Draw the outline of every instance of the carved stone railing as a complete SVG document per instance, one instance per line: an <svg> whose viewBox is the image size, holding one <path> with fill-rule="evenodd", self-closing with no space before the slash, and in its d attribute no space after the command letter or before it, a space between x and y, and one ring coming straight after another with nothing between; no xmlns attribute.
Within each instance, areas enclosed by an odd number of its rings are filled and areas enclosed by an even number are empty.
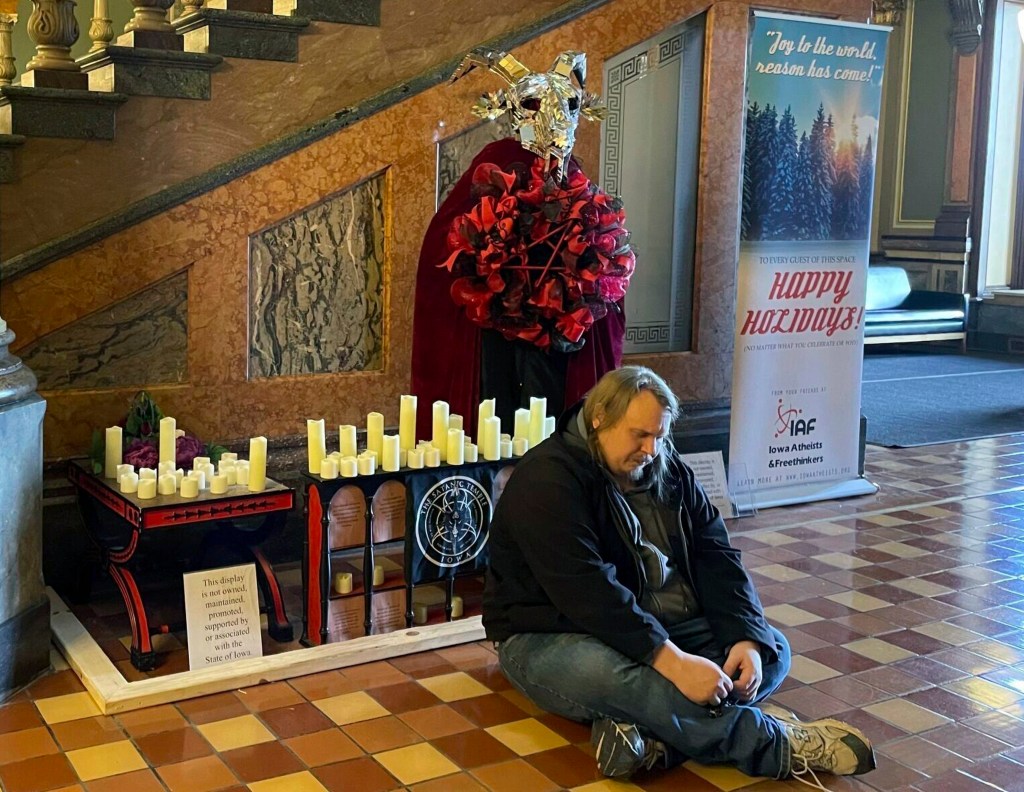
<svg viewBox="0 0 1024 792"><path fill-rule="evenodd" d="M92 44L89 52L94 52L105 49L113 39L113 22L109 15L108 0L94 0L94 11L90 24L89 33Z"/></svg>
<svg viewBox="0 0 1024 792"><path fill-rule="evenodd" d="M16 65L13 53L12 32L18 18L16 13L3 10L0 14L0 85L10 85L17 73Z"/></svg>
<svg viewBox="0 0 1024 792"><path fill-rule="evenodd" d="M32 0L33 9L28 19L27 27L29 38L36 46L36 55L27 63L27 68L21 79L21 85L25 87L87 89L88 81L71 55L71 49L79 37L79 27L74 14L75 0Z"/></svg>

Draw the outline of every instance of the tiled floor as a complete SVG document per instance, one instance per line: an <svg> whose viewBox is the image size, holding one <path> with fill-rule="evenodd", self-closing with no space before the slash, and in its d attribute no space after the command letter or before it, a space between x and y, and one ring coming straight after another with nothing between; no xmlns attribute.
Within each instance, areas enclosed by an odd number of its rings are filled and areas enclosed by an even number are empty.
<svg viewBox="0 0 1024 792"><path fill-rule="evenodd" d="M770 510L730 524L773 620L788 635L796 654L793 673L774 699L806 717L835 715L858 725L875 741L880 768L857 779L825 779L830 789L954 792L1024 789L1024 556L1024 435L905 450L868 449L868 475L883 486L878 496ZM100 716L70 670L50 674L0 708L0 786L8 792L34 792L53 789L197 792L222 789L268 792L413 790L538 792L542 790L744 790L805 789L801 784L751 779L732 770L693 766L636 776L631 784L604 782L595 773L586 727L543 714L507 686L489 646L476 643L110 717Z"/></svg>

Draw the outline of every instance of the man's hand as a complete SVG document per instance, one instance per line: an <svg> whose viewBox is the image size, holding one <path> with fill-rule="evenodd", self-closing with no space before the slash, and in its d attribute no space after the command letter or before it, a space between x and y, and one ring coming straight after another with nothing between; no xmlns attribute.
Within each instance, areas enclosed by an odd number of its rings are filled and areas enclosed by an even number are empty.
<svg viewBox="0 0 1024 792"><path fill-rule="evenodd" d="M724 701L733 687L733 682L717 664L700 656L686 653L681 650L670 641L666 641L655 653L652 667L676 686L679 691L689 700L700 705L717 705ZM760 673L760 663L757 671Z"/></svg>
<svg viewBox="0 0 1024 792"><path fill-rule="evenodd" d="M723 670L731 679L735 679L734 692L737 699L742 702L747 702L753 699L756 695L763 678L762 669L762 662L759 645L752 641L740 641L733 645L728 654Z"/></svg>

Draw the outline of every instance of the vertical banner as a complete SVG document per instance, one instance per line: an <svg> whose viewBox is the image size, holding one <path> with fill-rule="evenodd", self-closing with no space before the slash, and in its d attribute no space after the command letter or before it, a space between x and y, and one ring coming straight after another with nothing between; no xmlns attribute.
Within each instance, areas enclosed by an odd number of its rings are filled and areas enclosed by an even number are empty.
<svg viewBox="0 0 1024 792"><path fill-rule="evenodd" d="M730 489L749 492L752 505L762 507L871 493L877 488L859 476L858 461L863 328L876 145L888 28L754 11L748 59L742 207L731 418Z"/></svg>

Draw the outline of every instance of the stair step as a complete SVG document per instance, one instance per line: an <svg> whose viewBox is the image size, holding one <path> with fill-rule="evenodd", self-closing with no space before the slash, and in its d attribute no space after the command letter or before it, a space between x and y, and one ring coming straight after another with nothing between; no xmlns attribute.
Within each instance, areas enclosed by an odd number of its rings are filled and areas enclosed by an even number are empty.
<svg viewBox="0 0 1024 792"><path fill-rule="evenodd" d="M12 183L16 180L16 176L14 154L15 149L23 144L26 138L22 135L0 134L0 184L8 183Z"/></svg>
<svg viewBox="0 0 1024 792"><path fill-rule="evenodd" d="M85 55L76 61L89 78L89 86L92 91L113 92L124 94L178 98L209 99L211 91L211 70L224 61L220 55L111 45L102 50Z"/></svg>
<svg viewBox="0 0 1024 792"><path fill-rule="evenodd" d="M65 89L0 86L0 134L81 139L114 139L116 109L129 98L126 94Z"/></svg>
<svg viewBox="0 0 1024 792"><path fill-rule="evenodd" d="M180 17L173 24L176 31L183 36L186 51L197 53L214 53L218 56L293 62L298 60L298 38L300 31L309 25L309 19L301 17L276 16L272 14L204 7L197 12ZM233 6L235 0L228 0Z"/></svg>
<svg viewBox="0 0 1024 792"><path fill-rule="evenodd" d="M379 26L381 18L380 5L382 0L274 0L274 14L286 16L295 15L317 21L370 26Z"/></svg>
<svg viewBox="0 0 1024 792"><path fill-rule="evenodd" d="M250 12L254 13L273 14L273 0L206 0L203 7L209 9Z"/></svg>

